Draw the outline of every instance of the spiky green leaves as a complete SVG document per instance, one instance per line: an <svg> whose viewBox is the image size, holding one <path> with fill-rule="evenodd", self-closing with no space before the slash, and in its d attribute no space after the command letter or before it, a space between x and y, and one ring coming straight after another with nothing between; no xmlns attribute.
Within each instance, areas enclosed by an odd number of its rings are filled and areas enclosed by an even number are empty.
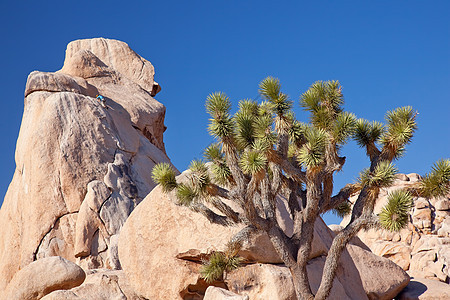
<svg viewBox="0 0 450 300"><path fill-rule="evenodd" d="M211 182L208 171L208 169L204 162L200 160L193 160L189 166L189 168L191 172L190 176L191 186L192 188L198 195L203 196L207 196L207 192L206 190L208 186Z"/></svg>
<svg viewBox="0 0 450 300"><path fill-rule="evenodd" d="M324 162L325 156L325 149L327 141L327 136L325 131L314 127L309 127L305 133L306 143L299 149L297 158L299 162L306 168L313 168L318 166Z"/></svg>
<svg viewBox="0 0 450 300"><path fill-rule="evenodd" d="M208 129L211 135L217 138L221 139L233 136L234 125L229 113L231 106L231 102L228 97L224 93L220 92L215 92L217 93L210 94L207 98L206 104L205 104L207 112L211 115L210 123Z"/></svg>
<svg viewBox="0 0 450 300"><path fill-rule="evenodd" d="M192 204L198 196L197 192L196 192L192 186L182 183L180 184L179 184L176 191L176 195L178 200L178 203L182 205L188 206Z"/></svg>
<svg viewBox="0 0 450 300"><path fill-rule="evenodd" d="M161 185L164 192L169 192L178 186L175 177L175 172L174 170L169 163L157 163L152 170L152 178L154 182Z"/></svg>
<svg viewBox="0 0 450 300"><path fill-rule="evenodd" d="M220 92L216 92L214 93L209 95L207 98L206 104L205 104L207 112L213 117L223 116L224 115L229 114L229 112L231 108L231 102L225 93Z"/></svg>
<svg viewBox="0 0 450 300"><path fill-rule="evenodd" d="M399 157L404 148L412 139L414 133L417 128L416 118L416 114L410 106L401 107L391 111L387 112L385 119L386 119L387 129L381 139L381 144L386 148L393 152L393 157ZM397 153L398 149L400 149L400 153Z"/></svg>
<svg viewBox="0 0 450 300"><path fill-rule="evenodd" d="M204 156L207 160L212 162L223 161L224 157L219 144L217 143L213 143L204 150Z"/></svg>
<svg viewBox="0 0 450 300"><path fill-rule="evenodd" d="M236 124L235 133L236 142L238 149L242 150L246 148L251 145L254 141L255 137L255 129L254 125L257 114L257 110L252 112L250 109L241 109L235 114L234 119Z"/></svg>
<svg viewBox="0 0 450 300"><path fill-rule="evenodd" d="M442 159L435 163L432 168L432 172L426 175L421 182L421 194L427 197L436 197L445 196L450 193L450 159Z"/></svg>
<svg viewBox="0 0 450 300"><path fill-rule="evenodd" d="M397 231L403 228L408 222L408 213L411 208L413 204L411 195L407 191L401 190L396 190L388 195L388 202L382 210L379 215L379 219L382 227L391 231Z"/></svg>
<svg viewBox="0 0 450 300"><path fill-rule="evenodd" d="M358 180L363 187L365 185L372 188L378 187L376 188L388 187L392 184L395 179L395 175L398 171L392 163L388 161L383 161L378 164L375 168L373 172L370 172L369 169L366 169L361 172Z"/></svg>
<svg viewBox="0 0 450 300"><path fill-rule="evenodd" d="M310 117L312 124L322 129L329 129L336 117L342 110L342 106L344 102L343 96L341 91L341 87L338 81L316 81L300 98L300 104L303 108L311 113Z"/></svg>
<svg viewBox="0 0 450 300"><path fill-rule="evenodd" d="M253 175L258 173L263 170L266 166L267 164L267 160L266 156L262 153L258 151L252 150L253 151L248 151L246 152L241 156L240 165L241 168L244 173Z"/></svg>
<svg viewBox="0 0 450 300"><path fill-rule="evenodd" d="M350 214L352 210L350 202L346 201L341 203L332 210L332 212L341 218L343 218L349 214Z"/></svg>
<svg viewBox="0 0 450 300"><path fill-rule="evenodd" d="M214 182L220 185L227 185L231 177L231 172L225 162L224 155L218 143L214 143L207 147L204 152L204 156L207 160L212 162L211 171L213 178Z"/></svg>
<svg viewBox="0 0 450 300"><path fill-rule="evenodd" d="M342 112L338 114L336 119L333 125L331 133L335 143L338 144L344 144L354 133L357 121L356 117L354 114L347 112Z"/></svg>
<svg viewBox="0 0 450 300"><path fill-rule="evenodd" d="M234 243L230 242L227 244L227 248L225 252L214 251L210 256L208 260L203 261L203 265L200 271L202 278L204 278L207 283L222 279L224 272L229 272L233 270L238 268L243 260L243 258L237 255L237 254L241 247L240 243Z"/></svg>
<svg viewBox="0 0 450 300"><path fill-rule="evenodd" d="M281 92L281 87L279 79L270 76L261 81L259 87L259 91L263 98L269 101L272 107L273 112L280 116L282 116L289 112L292 107L292 101L290 101L288 95Z"/></svg>
<svg viewBox="0 0 450 300"><path fill-rule="evenodd" d="M383 124L379 122L373 121L375 122L370 122L366 120L362 119L357 119L354 134L354 138L359 146L364 147L369 146L369 145L378 141L383 133L385 129Z"/></svg>

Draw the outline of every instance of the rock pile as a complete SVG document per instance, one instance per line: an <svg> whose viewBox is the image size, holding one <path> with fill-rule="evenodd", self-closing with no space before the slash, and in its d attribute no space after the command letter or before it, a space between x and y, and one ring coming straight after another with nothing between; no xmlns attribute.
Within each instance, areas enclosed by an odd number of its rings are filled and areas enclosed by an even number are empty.
<svg viewBox="0 0 450 300"><path fill-rule="evenodd" d="M432 279L450 283L450 198L428 199L420 197L414 197L414 206L410 213L410 219L407 228L401 230L397 233L390 232L386 230L373 229L360 232L357 236L376 254L390 259L407 271L412 277ZM399 174L393 186L381 192L375 206L375 213L379 213L386 203L388 194L394 190L406 188L409 186L417 184L420 179L420 175L414 173L409 175ZM341 225L345 225L348 219L344 219Z"/></svg>
<svg viewBox="0 0 450 300"><path fill-rule="evenodd" d="M409 288L409 292L404 294L402 299L410 299L405 296L417 293L416 289L432 280L439 281L429 286L427 294L430 294L429 288L433 291L436 286L440 286L439 290L442 295L450 294L450 248L450 197L426 199L421 197L413 197L414 205L410 212L409 222L406 228L394 233L386 230L374 229L360 232L357 237L371 249L373 253L391 260L404 269L415 280ZM393 186L381 192L375 206L375 213L379 213L386 203L388 194L394 190L407 188L418 183L421 178L417 173L410 174L398 174ZM349 219L345 217L340 226L331 227L337 231L348 223ZM421 295L420 299L434 299L440 293L435 293L434 296ZM447 284L439 284L441 282Z"/></svg>

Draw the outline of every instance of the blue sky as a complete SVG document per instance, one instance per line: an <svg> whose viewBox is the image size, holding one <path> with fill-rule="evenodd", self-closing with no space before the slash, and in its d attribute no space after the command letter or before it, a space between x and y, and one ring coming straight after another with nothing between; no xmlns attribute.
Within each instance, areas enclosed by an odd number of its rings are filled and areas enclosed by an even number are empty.
<svg viewBox="0 0 450 300"><path fill-rule="evenodd" d="M62 68L66 43L76 39L98 37L118 39L126 42L139 54L152 62L156 70L156 81L162 85L162 91L155 98L167 106L165 142L168 155L179 170L184 170L192 158L201 158L202 150L212 141L206 131L208 117L204 108L205 97L211 92L220 91L227 93L236 105L240 98L256 98L258 82L269 75L280 78L284 91L295 101L297 119L307 121L307 115L298 107L298 98L314 81L336 79L341 82L346 102L346 109L363 118L382 121L386 111L400 106L411 105L420 113L418 119L419 129L405 156L396 163L402 173L416 172L422 174L428 172L433 161L450 157L450 38L450 1L278 1L164 1L4 1L0 5L0 30L2 41L0 64L1 101L0 134L4 145L0 149L0 202L3 198L14 171L14 152L23 110L23 94L27 76L32 70L55 71ZM351 143L341 151L347 158L347 164L334 182L339 187L354 180L357 174L368 163L363 150ZM335 218L326 216L327 223L338 222Z"/></svg>

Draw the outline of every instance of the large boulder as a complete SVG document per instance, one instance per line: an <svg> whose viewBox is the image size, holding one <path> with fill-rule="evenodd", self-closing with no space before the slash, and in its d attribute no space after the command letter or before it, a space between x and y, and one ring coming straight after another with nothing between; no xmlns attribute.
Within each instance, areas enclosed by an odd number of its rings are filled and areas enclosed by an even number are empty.
<svg viewBox="0 0 450 300"><path fill-rule="evenodd" d="M87 299L104 300L108 300L112 299L119 300L139 300L144 299L137 296L130 288L127 279L122 270L95 270L88 274L85 280L81 285L69 290L57 290L43 297L42 300L83 300Z"/></svg>
<svg viewBox="0 0 450 300"><path fill-rule="evenodd" d="M19 271L15 275L7 287L2 293L1 299L7 300L35 300L39 299L55 290L66 290L81 285L85 279L86 275L82 269L74 263L58 256L44 258L31 263Z"/></svg>
<svg viewBox="0 0 450 300"><path fill-rule="evenodd" d="M0 211L0 290L4 289L16 272L35 260L51 256L60 256L78 263L86 269L106 267L114 269L121 268L117 258L117 238L123 223L134 208L150 191L154 186L149 170L158 162L170 162L165 152L163 140L165 107L152 97L160 87L154 82L154 68L149 62L138 55L123 42L99 38L95 39L75 41L68 45L63 69L55 73L33 72L29 75L25 91L25 107L15 154L16 169ZM97 94L102 94L107 103L105 107L95 98Z"/></svg>

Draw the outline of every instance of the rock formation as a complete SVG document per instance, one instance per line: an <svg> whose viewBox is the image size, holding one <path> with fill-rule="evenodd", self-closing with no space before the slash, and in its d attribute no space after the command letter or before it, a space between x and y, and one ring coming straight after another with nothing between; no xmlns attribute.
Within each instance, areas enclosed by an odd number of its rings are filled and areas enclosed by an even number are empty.
<svg viewBox="0 0 450 300"><path fill-rule="evenodd" d="M359 232L358 237L376 254L390 259L407 271L411 276L438 280L449 283L450 255L450 199L445 197L437 199L427 199L419 197L414 197L414 206L410 213L410 220L408 226L397 233L375 229ZM404 174L399 174L393 186L381 192L375 206L375 213L379 213L386 203L388 193L394 190L406 188L409 186L417 184L420 179L420 175L414 173L406 175ZM345 225L348 220L344 219L341 225Z"/></svg>
<svg viewBox="0 0 450 300"><path fill-rule="evenodd" d="M67 47L63 69L53 73L31 72L26 83L24 113L16 149L16 170L0 211L0 299L64 299L68 300L101 299L294 299L292 278L265 234L256 235L244 243L239 254L245 258L244 266L226 275L224 280L208 284L198 275L201 263L213 250L221 251L232 236L241 230L243 226L225 227L211 223L202 215L176 204L173 194L165 194L151 181L151 170L157 162L171 162L165 152L163 139L165 107L153 98L161 89L154 79L154 69L151 63L134 52L123 42L99 38L71 42ZM346 299L392 299L409 283L409 275L390 260L374 255L361 240L354 239L342 254L332 292L333 298ZM428 254L448 266L444 258L450 257L443 246L437 253L431 248L438 244L446 245L448 237L447 222L448 203L427 201L417 208L415 231L399 241L408 240L410 249L398 252L399 258L415 255L428 263ZM335 234L319 219L316 224L308 270L312 290L317 289L328 250ZM287 234L292 234L292 221L286 208L286 200L280 197L277 204L280 209L277 219ZM415 261L393 260L411 272ZM441 236L436 238L424 234L427 228ZM404 291L404 299L410 299L416 290ZM433 271L436 278L440 278L439 265ZM96 100L97 95L102 95L106 103Z"/></svg>
<svg viewBox="0 0 450 300"><path fill-rule="evenodd" d="M115 269L120 267L117 257L117 242L120 229L130 213L154 186L149 173L156 162L170 162L165 152L163 140L165 107L151 97L160 89L154 79L154 69L150 62L135 53L123 42L99 38L72 42L68 45L63 69L54 73L33 72L29 75L26 86L24 112L16 150L16 170L0 211L0 290L4 290L16 272L38 259L53 256L60 256L77 263L85 269L105 267ZM98 93L106 100L106 108L95 98Z"/></svg>
<svg viewBox="0 0 450 300"><path fill-rule="evenodd" d="M373 253L391 260L403 268L415 280L436 280L445 283L441 288L443 294L445 289L450 294L450 249L450 197L426 199L421 197L414 197L414 205L410 212L409 222L407 228L400 230L397 234L386 230L374 229L363 231L358 234L359 239L369 247ZM420 175L413 173L408 175L398 174L393 186L383 190L380 194L375 206L375 213L379 213L386 203L388 194L394 190L407 188L418 183L421 179ZM344 219L340 226L345 226L349 219ZM336 232L340 227L333 227ZM416 287L420 285L416 283L412 285ZM413 287L409 287L410 293Z"/></svg>

